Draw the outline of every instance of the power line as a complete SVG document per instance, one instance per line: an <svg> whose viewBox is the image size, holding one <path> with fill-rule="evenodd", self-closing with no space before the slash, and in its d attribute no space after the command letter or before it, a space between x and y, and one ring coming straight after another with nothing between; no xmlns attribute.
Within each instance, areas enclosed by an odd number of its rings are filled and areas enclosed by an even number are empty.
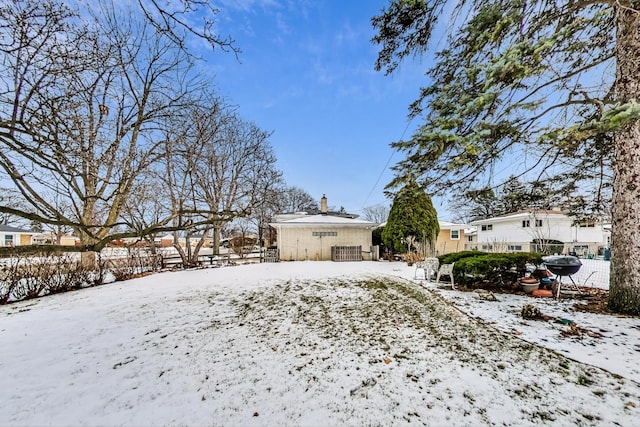
<svg viewBox="0 0 640 427"><path fill-rule="evenodd" d="M387 161L379 175L376 181L371 189L362 205L362 209L364 208L367 202L376 188L382 177L384 173L387 169L396 150L394 148L391 153ZM412 119L409 119L399 139L400 142L403 138L408 128L411 123Z"/></svg>

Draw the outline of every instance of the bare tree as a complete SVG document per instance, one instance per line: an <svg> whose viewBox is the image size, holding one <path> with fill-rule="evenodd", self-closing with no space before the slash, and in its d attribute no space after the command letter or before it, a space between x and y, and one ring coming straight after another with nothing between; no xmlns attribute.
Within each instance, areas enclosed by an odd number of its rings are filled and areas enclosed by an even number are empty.
<svg viewBox="0 0 640 427"><path fill-rule="evenodd" d="M280 204L280 210L282 213L287 212L299 212L318 210L318 203L310 194L300 187L290 186L283 189Z"/></svg>
<svg viewBox="0 0 640 427"><path fill-rule="evenodd" d="M388 218L390 210L390 206L384 203L381 203L376 205L365 207L363 210L363 217L365 220L379 224L386 222Z"/></svg>
<svg viewBox="0 0 640 427"><path fill-rule="evenodd" d="M191 71L191 58L185 48L186 15L167 12L152 0L153 13L145 9L147 20L136 20L134 11L114 8L113 4L100 3L94 14L81 16L61 2L26 0L0 4L0 26L4 35L0 45L0 170L28 205L24 209L1 202L0 212L44 224L73 228L86 249L98 250L115 238L172 230L172 214L145 228L122 231L127 224L121 218L123 209L139 177L164 155L164 145L157 128L163 120L186 106L191 94L202 89ZM63 199L69 210L62 210L53 201ZM184 1L185 13L192 3L204 6L204 2ZM209 32L208 41L215 44L216 40Z"/></svg>
<svg viewBox="0 0 640 427"><path fill-rule="evenodd" d="M214 28L214 20L219 10L208 0L182 0L178 2L168 2L163 5L156 0L145 1L138 0L138 5L148 21L155 27L157 31L166 35L174 41L177 45L184 46L185 40L185 35L192 35L207 42L213 50L220 49L226 52L233 52L237 57L240 52L239 48L235 46L233 38L229 35L224 37L217 33ZM199 21L202 25L193 25Z"/></svg>
<svg viewBox="0 0 640 427"><path fill-rule="evenodd" d="M195 247L191 246L192 233L188 230L182 234L186 241L184 248L178 244L179 232L175 233L174 244L183 259L185 265L196 263L199 251L209 236L213 236L213 249L216 254L220 241L220 232L224 225L235 218L246 217L264 202L264 195L280 183L280 173L275 167L276 158L268 140L270 133L260 129L254 124L241 119L218 99L211 97L206 101L192 104L181 117L172 117L165 136L165 178L174 214L173 225L176 230L183 230L188 224L197 223L199 227L187 227L197 233Z"/></svg>
<svg viewBox="0 0 640 427"><path fill-rule="evenodd" d="M162 180L157 174L150 172L138 178L129 197L127 202L123 208L122 219L126 224L126 228L135 232L139 235L139 239L145 241L149 246L153 254L157 253L156 248L155 240L159 233L158 231L145 232L145 230L153 230L155 224L159 224L166 218L171 216L170 202Z"/></svg>
<svg viewBox="0 0 640 427"><path fill-rule="evenodd" d="M0 204L5 205L13 206L14 208L23 209L25 208L25 203L20 194L15 189L5 188L0 188ZM24 218L5 212L0 212L0 224L8 225L23 226L26 222Z"/></svg>
<svg viewBox="0 0 640 427"><path fill-rule="evenodd" d="M280 208L279 201L282 195L282 189L280 185L281 175L271 177L275 185L269 188L264 188L256 204L252 210L251 216L257 228L259 244L262 246L267 243L271 244L275 240L274 231L269 225L269 222L271 222L276 214L280 212Z"/></svg>

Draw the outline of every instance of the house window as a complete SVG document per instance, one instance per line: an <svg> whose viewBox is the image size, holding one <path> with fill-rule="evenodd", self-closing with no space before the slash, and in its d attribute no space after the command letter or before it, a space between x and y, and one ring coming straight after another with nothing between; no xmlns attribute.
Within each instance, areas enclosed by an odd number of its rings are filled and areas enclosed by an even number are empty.
<svg viewBox="0 0 640 427"><path fill-rule="evenodd" d="M450 239L453 240L459 240L460 238L459 230L450 230Z"/></svg>
<svg viewBox="0 0 640 427"><path fill-rule="evenodd" d="M595 223L593 222L586 222L584 223L580 223L579 227L582 228L591 228L595 227Z"/></svg>
<svg viewBox="0 0 640 427"><path fill-rule="evenodd" d="M312 231L312 235L318 237L333 236L333 237L337 236L337 232L335 231L314 231L313 233Z"/></svg>
<svg viewBox="0 0 640 427"><path fill-rule="evenodd" d="M511 251L522 251L522 245L508 245L508 250Z"/></svg>
<svg viewBox="0 0 640 427"><path fill-rule="evenodd" d="M5 235L4 244L4 246L13 246L14 244L14 236L12 235Z"/></svg>
<svg viewBox="0 0 640 427"><path fill-rule="evenodd" d="M488 245L484 244L482 246L482 250L491 250L493 249L492 245Z"/></svg>
<svg viewBox="0 0 640 427"><path fill-rule="evenodd" d="M473 237L474 236L471 235L467 236L467 242L473 242Z"/></svg>
<svg viewBox="0 0 640 427"><path fill-rule="evenodd" d="M535 222L535 226L538 227L542 227L542 220L540 219L536 219Z"/></svg>
<svg viewBox="0 0 640 427"><path fill-rule="evenodd" d="M527 228L530 227L530 220L523 220L522 222L522 226L523 228Z"/></svg>
<svg viewBox="0 0 640 427"><path fill-rule="evenodd" d="M493 229L493 228L492 224L489 224L485 225L481 225L481 230L484 231L489 231Z"/></svg>

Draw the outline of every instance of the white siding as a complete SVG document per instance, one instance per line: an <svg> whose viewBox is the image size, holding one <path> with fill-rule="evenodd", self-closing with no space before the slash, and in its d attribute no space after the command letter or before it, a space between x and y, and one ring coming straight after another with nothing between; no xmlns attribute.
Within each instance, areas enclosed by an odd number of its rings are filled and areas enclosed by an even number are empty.
<svg viewBox="0 0 640 427"><path fill-rule="evenodd" d="M573 224L572 218L566 215L557 213L528 214L524 213L503 217L498 217L477 222L477 242L479 250L507 251L514 246L522 246L520 250L525 251L531 250L529 244L535 239L556 240L565 243L566 250L571 250L571 246L588 246L589 253L595 253L600 248L607 245L608 232L604 230L602 224L597 223L592 227L582 227ZM523 221L529 221L527 226L523 226ZM541 222L541 226L536 226L536 221ZM492 230L482 230L483 226Z"/></svg>

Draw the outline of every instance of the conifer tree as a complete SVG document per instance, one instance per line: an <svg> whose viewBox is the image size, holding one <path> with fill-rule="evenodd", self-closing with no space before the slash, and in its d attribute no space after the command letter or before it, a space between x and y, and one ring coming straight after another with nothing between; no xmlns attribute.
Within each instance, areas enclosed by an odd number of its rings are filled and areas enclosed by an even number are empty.
<svg viewBox="0 0 640 427"><path fill-rule="evenodd" d="M421 189L413 180L400 189L394 198L387 222L382 232L382 239L385 245L396 252L404 252L408 250L406 239L412 237L426 246L428 250L433 250L439 231L439 225L436 211L432 204L430 196Z"/></svg>
<svg viewBox="0 0 640 427"><path fill-rule="evenodd" d="M596 215L606 213L610 205L612 218L610 308L620 312L640 314L640 202L640 175L636 172L640 149L640 22L640 1L587 1L466 0L456 2L443 0L394 0L371 21L378 34L372 40L381 47L375 68L391 74L404 59L429 52L433 44L442 40L444 47L436 52L434 64L427 72L428 82L410 108L410 115L424 117L424 123L409 140L391 144L407 156L395 166L396 177L390 186L398 187L409 177L416 177L420 185L432 194L463 192L475 180L486 177L500 159L509 154L512 161L508 166L520 176L530 173L573 185L584 183L593 190L588 209Z"/></svg>

